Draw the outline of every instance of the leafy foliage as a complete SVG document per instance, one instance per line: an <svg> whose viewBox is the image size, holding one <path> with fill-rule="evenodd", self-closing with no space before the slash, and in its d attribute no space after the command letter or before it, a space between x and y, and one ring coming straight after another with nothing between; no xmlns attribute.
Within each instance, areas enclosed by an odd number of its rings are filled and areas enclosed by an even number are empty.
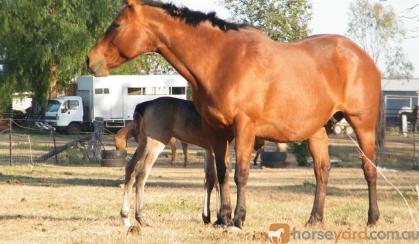
<svg viewBox="0 0 419 244"><path fill-rule="evenodd" d="M35 104L41 106L49 96L53 97L57 95L57 90L63 90L76 76L87 73L85 66L86 53L103 33L109 24L116 16L120 10L122 0L46 0L26 1L0 0L0 33L2 33L0 40L0 60L6 68L0 78L0 108L11 101L11 96L14 92L31 91L35 94ZM133 74L154 72L165 72L169 70L167 63L162 61L162 58L147 57L133 61L115 73Z"/></svg>
<svg viewBox="0 0 419 244"><path fill-rule="evenodd" d="M311 18L311 5L309 1L305 0L235 0L223 0L224 4L228 8L238 21L242 21L260 28L264 32L268 34L273 40L288 41L298 40L307 37L309 32L308 25Z"/></svg>

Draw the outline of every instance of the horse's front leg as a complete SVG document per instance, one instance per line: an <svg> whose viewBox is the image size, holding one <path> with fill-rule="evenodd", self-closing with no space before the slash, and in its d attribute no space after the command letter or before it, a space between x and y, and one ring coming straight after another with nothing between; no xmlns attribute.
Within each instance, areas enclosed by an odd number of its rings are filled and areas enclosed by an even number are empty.
<svg viewBox="0 0 419 244"><path fill-rule="evenodd" d="M235 227L241 228L245 220L246 214L246 189L249 173L250 162L252 154L252 150L254 145L255 136L255 132L254 125L250 118L245 115L240 115L236 118L234 128L235 126L236 146L236 166L235 177L234 177L237 188L237 201L233 223Z"/></svg>
<svg viewBox="0 0 419 244"><path fill-rule="evenodd" d="M164 150L165 144L155 139L147 138L146 149L145 149L143 165L139 168L137 172L136 183L136 202L135 217L141 226L149 226L149 225L144 216L144 190L145 184L149 176L152 167L160 153Z"/></svg>

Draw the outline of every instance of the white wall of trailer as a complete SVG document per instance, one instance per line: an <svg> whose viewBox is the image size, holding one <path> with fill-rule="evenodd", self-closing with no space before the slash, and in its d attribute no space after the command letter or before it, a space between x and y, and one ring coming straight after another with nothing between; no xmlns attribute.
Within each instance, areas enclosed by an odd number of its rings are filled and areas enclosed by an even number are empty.
<svg viewBox="0 0 419 244"><path fill-rule="evenodd" d="M164 96L168 96L183 99L187 99L186 90L188 83L184 78L178 75L150 75L148 76L112 76L104 77L82 76L78 78L78 94L82 96L89 93L91 98L90 105L92 113L90 118L102 117L106 120L132 120L133 113L137 104Z"/></svg>

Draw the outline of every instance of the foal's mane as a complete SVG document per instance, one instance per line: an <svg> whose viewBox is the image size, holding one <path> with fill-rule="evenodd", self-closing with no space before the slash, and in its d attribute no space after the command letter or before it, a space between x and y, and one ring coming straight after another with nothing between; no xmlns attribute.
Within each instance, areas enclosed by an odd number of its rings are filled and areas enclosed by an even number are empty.
<svg viewBox="0 0 419 244"><path fill-rule="evenodd" d="M171 3L164 3L159 1L151 0L140 0L140 3L146 5L163 9L170 16L178 18L182 20L186 23L193 26L197 26L203 22L208 21L213 25L211 26L217 27L221 30L225 32L233 30L237 31L241 28L248 27L248 24L241 24L231 23L217 17L215 12L205 13L198 11L191 10L186 7L178 7Z"/></svg>

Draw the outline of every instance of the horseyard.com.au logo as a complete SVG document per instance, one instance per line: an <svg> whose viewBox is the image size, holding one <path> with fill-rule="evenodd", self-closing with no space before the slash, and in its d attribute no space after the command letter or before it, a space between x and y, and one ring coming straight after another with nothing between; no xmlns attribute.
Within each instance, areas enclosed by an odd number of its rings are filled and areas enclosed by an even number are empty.
<svg viewBox="0 0 419 244"><path fill-rule="evenodd" d="M291 230L289 224L284 224L274 223L269 226L268 238L270 243L274 244L289 243L292 238L292 240L313 241L332 241L336 242L343 241L359 241L363 242L368 241L374 242L387 241L392 241L396 243L400 241L412 241L418 244L419 236L419 231L387 231L369 230L366 228L362 230L333 230L321 231L317 230L307 231L301 231L294 228Z"/></svg>
<svg viewBox="0 0 419 244"><path fill-rule="evenodd" d="M290 240L290 228L288 224L280 224L274 223L269 226L269 230L268 235L270 243L275 244L288 243Z"/></svg>

